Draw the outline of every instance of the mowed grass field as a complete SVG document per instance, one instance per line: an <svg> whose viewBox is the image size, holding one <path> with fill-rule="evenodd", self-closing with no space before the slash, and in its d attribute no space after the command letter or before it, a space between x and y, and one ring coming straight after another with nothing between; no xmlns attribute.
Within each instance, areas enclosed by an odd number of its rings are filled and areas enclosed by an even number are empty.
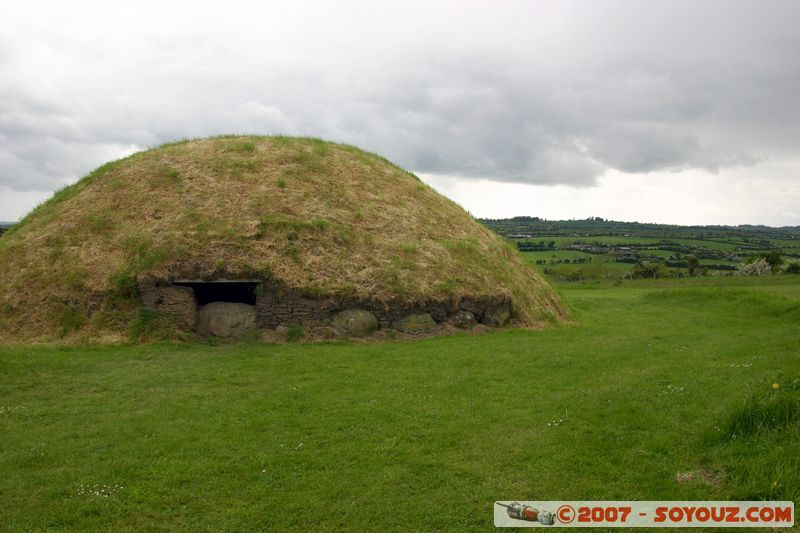
<svg viewBox="0 0 800 533"><path fill-rule="evenodd" d="M161 345L94 348L0 347L0 531L145 530L228 531L271 530L318 531L483 531L492 529L493 501L516 499L795 499L800 495L800 286L792 277L775 276L764 280L708 280L638 282L616 287L574 284L561 290L577 316L577 324L543 331L507 330L479 336L464 335L381 344L271 345Z"/></svg>

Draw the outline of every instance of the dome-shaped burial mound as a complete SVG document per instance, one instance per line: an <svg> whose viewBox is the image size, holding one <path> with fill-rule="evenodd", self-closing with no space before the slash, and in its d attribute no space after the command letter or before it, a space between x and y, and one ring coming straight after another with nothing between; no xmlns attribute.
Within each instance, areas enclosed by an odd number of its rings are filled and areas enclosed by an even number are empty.
<svg viewBox="0 0 800 533"><path fill-rule="evenodd" d="M447 330L449 326L470 327L475 323L537 327L562 320L566 314L555 291L511 248L462 209L421 182L417 177L379 157L348 146L312 139L277 137L224 137L169 144L105 165L55 195L0 238L0 338L8 340L44 340L62 337L108 340L185 331L238 336L253 328L290 335L359 335L391 330L413 334Z"/></svg>

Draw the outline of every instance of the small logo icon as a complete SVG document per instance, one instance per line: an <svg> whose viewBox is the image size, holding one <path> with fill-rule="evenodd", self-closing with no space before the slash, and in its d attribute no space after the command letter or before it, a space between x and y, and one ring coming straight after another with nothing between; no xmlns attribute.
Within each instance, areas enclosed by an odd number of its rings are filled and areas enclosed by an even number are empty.
<svg viewBox="0 0 800 533"><path fill-rule="evenodd" d="M510 518L532 522L537 522L543 525L553 525L555 521L555 516L550 512L540 510L530 506L524 505L518 502L513 502L510 504L505 504L498 502L495 503L498 505L505 508Z"/></svg>
<svg viewBox="0 0 800 533"><path fill-rule="evenodd" d="M575 512L573 507L569 505L563 505L557 509L556 515L560 523L568 524L572 522L575 518Z"/></svg>

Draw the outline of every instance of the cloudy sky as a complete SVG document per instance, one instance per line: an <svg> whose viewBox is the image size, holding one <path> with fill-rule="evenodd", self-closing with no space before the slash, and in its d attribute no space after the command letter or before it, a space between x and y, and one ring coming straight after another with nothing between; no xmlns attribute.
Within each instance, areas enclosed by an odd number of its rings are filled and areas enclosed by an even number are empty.
<svg viewBox="0 0 800 533"><path fill-rule="evenodd" d="M224 133L280 133L317 136L350 143L381 154L411 170L479 217L527 215L551 218L603 218L690 224L740 224L800 225L800 2L793 1L460 1L345 1L241 2L235 1L31 2L0 3L0 220L16 220L44 198L104 162L171 140Z"/></svg>

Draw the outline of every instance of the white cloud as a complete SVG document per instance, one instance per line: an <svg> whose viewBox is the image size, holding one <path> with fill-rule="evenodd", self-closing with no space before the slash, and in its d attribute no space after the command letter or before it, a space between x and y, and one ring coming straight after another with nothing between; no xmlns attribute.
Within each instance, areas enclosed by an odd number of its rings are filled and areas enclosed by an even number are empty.
<svg viewBox="0 0 800 533"><path fill-rule="evenodd" d="M724 189L746 188L776 161L796 161L800 145L800 34L795 30L800 4L779 0L767 5L744 1L674 2L428 2L378 3L362 1L337 2L138 2L130 5L93 1L0 4L4 30L0 37L0 183L5 193L52 190L131 150L171 140L224 133L283 133L319 136L352 143L382 154L413 171L459 177L457 195L485 188L482 181L543 185L553 199L559 190L605 202L606 216L621 218L638 187L655 187L663 173L665 183L725 183ZM743 211L731 202L715 215L732 221ZM773 220L775 211L765 205L756 208L758 220ZM488 208L477 194L468 206L477 212ZM618 181L614 197L595 194L612 186ZM800 211L789 204L787 214Z"/></svg>
<svg viewBox="0 0 800 533"><path fill-rule="evenodd" d="M578 189L568 186L538 186L492 182L487 180L465 182L461 177L421 174L423 180L467 209L476 217L499 218L523 215L552 219L580 219L597 216L609 219L670 224L701 225L726 224L763 224L777 226L800 226L800 181L797 170L800 166L800 159L760 164L753 169L763 177L754 178L750 168L739 169L725 175L696 170L679 173L661 172L641 176L612 170L601 176L596 187Z"/></svg>

